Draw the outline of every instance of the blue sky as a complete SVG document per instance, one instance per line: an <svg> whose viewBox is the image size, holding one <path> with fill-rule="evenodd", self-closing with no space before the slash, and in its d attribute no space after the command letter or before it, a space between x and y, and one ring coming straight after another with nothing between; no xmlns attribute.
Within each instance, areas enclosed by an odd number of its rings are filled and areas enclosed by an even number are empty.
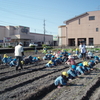
<svg viewBox="0 0 100 100"><path fill-rule="evenodd" d="M43 33L43 22L45 18L45 24L46 34L58 35L58 26L63 25L64 25L63 22L64 21L79 15L89 11L93 11L100 10L100 0L0 0L0 25L6 26L10 25L14 26L18 26L18 25L30 27L30 31L32 32Z"/></svg>

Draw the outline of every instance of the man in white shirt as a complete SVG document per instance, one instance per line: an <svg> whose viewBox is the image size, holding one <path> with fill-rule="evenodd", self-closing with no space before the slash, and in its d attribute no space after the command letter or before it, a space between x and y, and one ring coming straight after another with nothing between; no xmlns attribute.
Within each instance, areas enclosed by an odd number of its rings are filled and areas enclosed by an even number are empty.
<svg viewBox="0 0 100 100"><path fill-rule="evenodd" d="M83 60L86 58L86 48L85 44L82 43L84 42L80 42L79 49L80 49Z"/></svg>
<svg viewBox="0 0 100 100"><path fill-rule="evenodd" d="M19 66L20 66L22 70L23 68L21 63L22 57L23 55L24 57L24 51L23 50L22 43L20 41L19 43L16 47L15 45L15 53L14 51L15 55L15 56L17 60L16 70L18 70Z"/></svg>

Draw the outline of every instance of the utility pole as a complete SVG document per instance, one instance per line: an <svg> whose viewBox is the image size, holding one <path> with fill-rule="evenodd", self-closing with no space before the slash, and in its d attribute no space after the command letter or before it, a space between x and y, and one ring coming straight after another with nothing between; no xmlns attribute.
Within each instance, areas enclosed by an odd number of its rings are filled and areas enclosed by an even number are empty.
<svg viewBox="0 0 100 100"><path fill-rule="evenodd" d="M44 45L45 43L45 20L43 21L44 25L43 23L44 35Z"/></svg>

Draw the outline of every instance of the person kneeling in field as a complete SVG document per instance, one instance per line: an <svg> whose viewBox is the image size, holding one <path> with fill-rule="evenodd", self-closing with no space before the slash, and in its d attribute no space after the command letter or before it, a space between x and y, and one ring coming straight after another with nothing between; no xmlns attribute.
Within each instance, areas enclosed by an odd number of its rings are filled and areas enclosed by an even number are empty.
<svg viewBox="0 0 100 100"><path fill-rule="evenodd" d="M3 58L2 59L3 64L8 65L8 58L7 54L4 54Z"/></svg>
<svg viewBox="0 0 100 100"><path fill-rule="evenodd" d="M80 62L76 68L76 71L77 75L84 75L84 71L82 67L83 67L83 64L81 63Z"/></svg>
<svg viewBox="0 0 100 100"><path fill-rule="evenodd" d="M66 72L62 72L61 76L57 77L54 82L55 86L57 86L57 88L62 88L60 87L64 86L68 85L67 80L68 82L68 74Z"/></svg>
<svg viewBox="0 0 100 100"><path fill-rule="evenodd" d="M94 60L90 60L88 64L89 64L90 69L93 70L93 66L95 65L95 61Z"/></svg>
<svg viewBox="0 0 100 100"><path fill-rule="evenodd" d="M84 61L83 64L82 69L83 67L84 73L89 73L90 71L89 63L86 61Z"/></svg>
<svg viewBox="0 0 100 100"><path fill-rule="evenodd" d="M54 65L52 61L51 60L44 66L47 67L54 67Z"/></svg>
<svg viewBox="0 0 100 100"><path fill-rule="evenodd" d="M76 71L76 65L72 65L71 67L67 72L69 77L67 78L70 80L74 79L78 77Z"/></svg>
<svg viewBox="0 0 100 100"><path fill-rule="evenodd" d="M94 56L95 64L99 63L100 61L99 57L98 56Z"/></svg>
<svg viewBox="0 0 100 100"><path fill-rule="evenodd" d="M74 59L70 54L68 57L68 59L65 63L65 64L72 65L76 65L76 63Z"/></svg>
<svg viewBox="0 0 100 100"><path fill-rule="evenodd" d="M62 64L62 55L59 56L59 57L55 59L55 60L57 64L58 66L58 64Z"/></svg>
<svg viewBox="0 0 100 100"><path fill-rule="evenodd" d="M18 65L17 64L17 59L16 58L12 60L9 64L10 67Z"/></svg>

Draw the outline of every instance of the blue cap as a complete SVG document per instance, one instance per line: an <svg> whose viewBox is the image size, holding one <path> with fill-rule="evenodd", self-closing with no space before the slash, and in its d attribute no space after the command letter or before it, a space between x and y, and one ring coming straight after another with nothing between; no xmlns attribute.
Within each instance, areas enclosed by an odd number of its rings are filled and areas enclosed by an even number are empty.
<svg viewBox="0 0 100 100"><path fill-rule="evenodd" d="M68 55L71 55L71 53L68 53Z"/></svg>
<svg viewBox="0 0 100 100"><path fill-rule="evenodd" d="M16 58L12 60L14 61L18 60L16 59Z"/></svg>
<svg viewBox="0 0 100 100"><path fill-rule="evenodd" d="M72 69L76 70L76 65L72 65L72 67L71 65Z"/></svg>
<svg viewBox="0 0 100 100"><path fill-rule="evenodd" d="M54 56L50 56L53 58L54 58Z"/></svg>
<svg viewBox="0 0 100 100"><path fill-rule="evenodd" d="M83 64L81 63L77 64L80 66L83 66Z"/></svg>
<svg viewBox="0 0 100 100"><path fill-rule="evenodd" d="M62 55L59 56L62 57Z"/></svg>

